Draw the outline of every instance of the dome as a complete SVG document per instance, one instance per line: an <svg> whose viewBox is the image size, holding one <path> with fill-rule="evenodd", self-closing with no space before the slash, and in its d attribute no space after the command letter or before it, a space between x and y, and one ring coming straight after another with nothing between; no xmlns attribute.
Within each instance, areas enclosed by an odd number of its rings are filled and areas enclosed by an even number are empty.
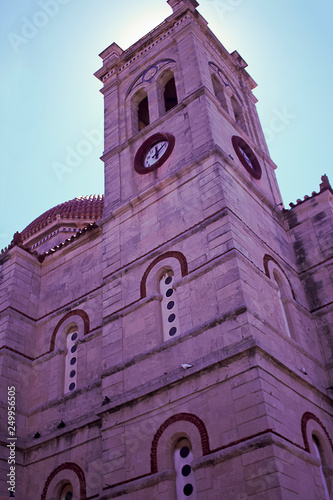
<svg viewBox="0 0 333 500"><path fill-rule="evenodd" d="M80 196L51 208L38 217L25 228L21 233L23 242L48 225L57 220L71 219L91 222L99 220L102 216L104 203L104 195L91 195L89 196Z"/></svg>

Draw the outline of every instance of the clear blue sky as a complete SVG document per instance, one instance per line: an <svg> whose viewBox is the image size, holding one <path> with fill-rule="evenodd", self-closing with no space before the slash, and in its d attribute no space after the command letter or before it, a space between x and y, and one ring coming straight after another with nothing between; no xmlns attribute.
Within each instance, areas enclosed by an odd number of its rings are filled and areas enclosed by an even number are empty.
<svg viewBox="0 0 333 500"><path fill-rule="evenodd" d="M44 211L75 196L103 193L103 164L99 159L103 149L100 129L103 116L102 96L99 92L101 84L92 74L102 65L98 54L114 41L125 49L171 14L171 9L164 0L23 0L7 1L0 2L0 36L1 40L0 71L0 105L1 119L0 152L1 177L0 186L0 249L9 243L14 232L22 229ZM248 63L248 70L258 85L254 92L258 100L258 111L267 137L272 158L278 166L277 175L285 205L318 189L321 174L327 173L333 183L333 169L330 148L332 141L333 95L332 90L333 0L199 0L199 12L205 17L213 31L230 52L236 49ZM77 152L66 172L61 170L68 152ZM86 146L88 136L90 146L82 149L82 140ZM276 116L282 118L277 126Z"/></svg>

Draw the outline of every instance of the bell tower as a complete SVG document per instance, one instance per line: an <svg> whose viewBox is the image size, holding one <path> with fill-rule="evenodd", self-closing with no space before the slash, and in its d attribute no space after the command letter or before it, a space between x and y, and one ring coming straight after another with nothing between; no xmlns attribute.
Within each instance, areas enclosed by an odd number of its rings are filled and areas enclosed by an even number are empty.
<svg viewBox="0 0 333 500"><path fill-rule="evenodd" d="M196 10L197 2L188 0L168 1L174 13L154 30L124 52L114 43L100 54L103 60L103 66L96 74L103 84L102 92L105 100L105 148L103 158L105 165L105 214L169 174L177 172L178 176L194 160L217 154L225 169L248 189L275 208L281 201L274 173L275 166L269 156L255 106L256 100L252 92L256 85L245 69L247 65L240 55L235 51L230 55L208 28L207 23ZM147 166L135 170L135 164L140 165L149 150L150 138L157 133L173 134L172 155L159 153L159 158L151 158L155 166L147 171ZM138 157L137 152L144 142L142 157Z"/></svg>
<svg viewBox="0 0 333 500"><path fill-rule="evenodd" d="M320 339L299 274L292 241L274 171L256 109L255 83L246 70L246 63L236 50L230 54L212 33L193 0L167 0L173 12L168 18L124 52L115 42L100 54L104 65L94 74L102 81L105 106L105 202L103 218L103 272L102 395L104 403L99 415L103 422L104 499L122 493L133 499L131 491L157 499L162 491L165 498L217 498L222 488L226 498L291 498L290 493L306 498L308 477L314 475L305 442L309 443L304 415L315 415L314 406L325 408L315 420L321 438L327 445L329 400L326 388L330 386L321 353ZM309 404L309 386L316 387L311 397L317 402ZM243 471L237 478L227 471ZM262 459L263 450L269 461Z"/></svg>

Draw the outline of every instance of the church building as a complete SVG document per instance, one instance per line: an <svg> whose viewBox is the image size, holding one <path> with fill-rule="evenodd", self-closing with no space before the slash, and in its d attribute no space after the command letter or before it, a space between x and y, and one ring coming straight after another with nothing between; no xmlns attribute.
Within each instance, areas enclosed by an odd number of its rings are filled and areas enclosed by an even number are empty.
<svg viewBox="0 0 333 500"><path fill-rule="evenodd" d="M102 67L94 74L101 82L104 105L105 140L104 145L105 195L80 196L47 211L26 227L0 255L0 327L1 421L0 500L107 500L120 497L130 500L325 500L333 499L333 429L332 420L333 372L333 190L324 171L318 189L285 210L252 92L256 85L246 69L247 64L237 51L229 53L209 28L197 9L197 0L168 0L170 16L125 51L114 42L101 53Z"/></svg>

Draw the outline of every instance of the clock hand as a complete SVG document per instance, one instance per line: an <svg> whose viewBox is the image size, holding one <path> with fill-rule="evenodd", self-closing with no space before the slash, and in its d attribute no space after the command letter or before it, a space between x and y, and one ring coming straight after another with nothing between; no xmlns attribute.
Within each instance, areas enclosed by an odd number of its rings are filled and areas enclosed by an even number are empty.
<svg viewBox="0 0 333 500"><path fill-rule="evenodd" d="M163 143L161 147L157 150L157 154L158 153L165 147L165 143Z"/></svg>
<svg viewBox="0 0 333 500"><path fill-rule="evenodd" d="M155 159L158 158L158 153L157 146L155 146L155 152L153 156L151 157Z"/></svg>
<svg viewBox="0 0 333 500"><path fill-rule="evenodd" d="M252 165L250 159L246 153L240 148L240 151L242 155L246 162L250 165Z"/></svg>

